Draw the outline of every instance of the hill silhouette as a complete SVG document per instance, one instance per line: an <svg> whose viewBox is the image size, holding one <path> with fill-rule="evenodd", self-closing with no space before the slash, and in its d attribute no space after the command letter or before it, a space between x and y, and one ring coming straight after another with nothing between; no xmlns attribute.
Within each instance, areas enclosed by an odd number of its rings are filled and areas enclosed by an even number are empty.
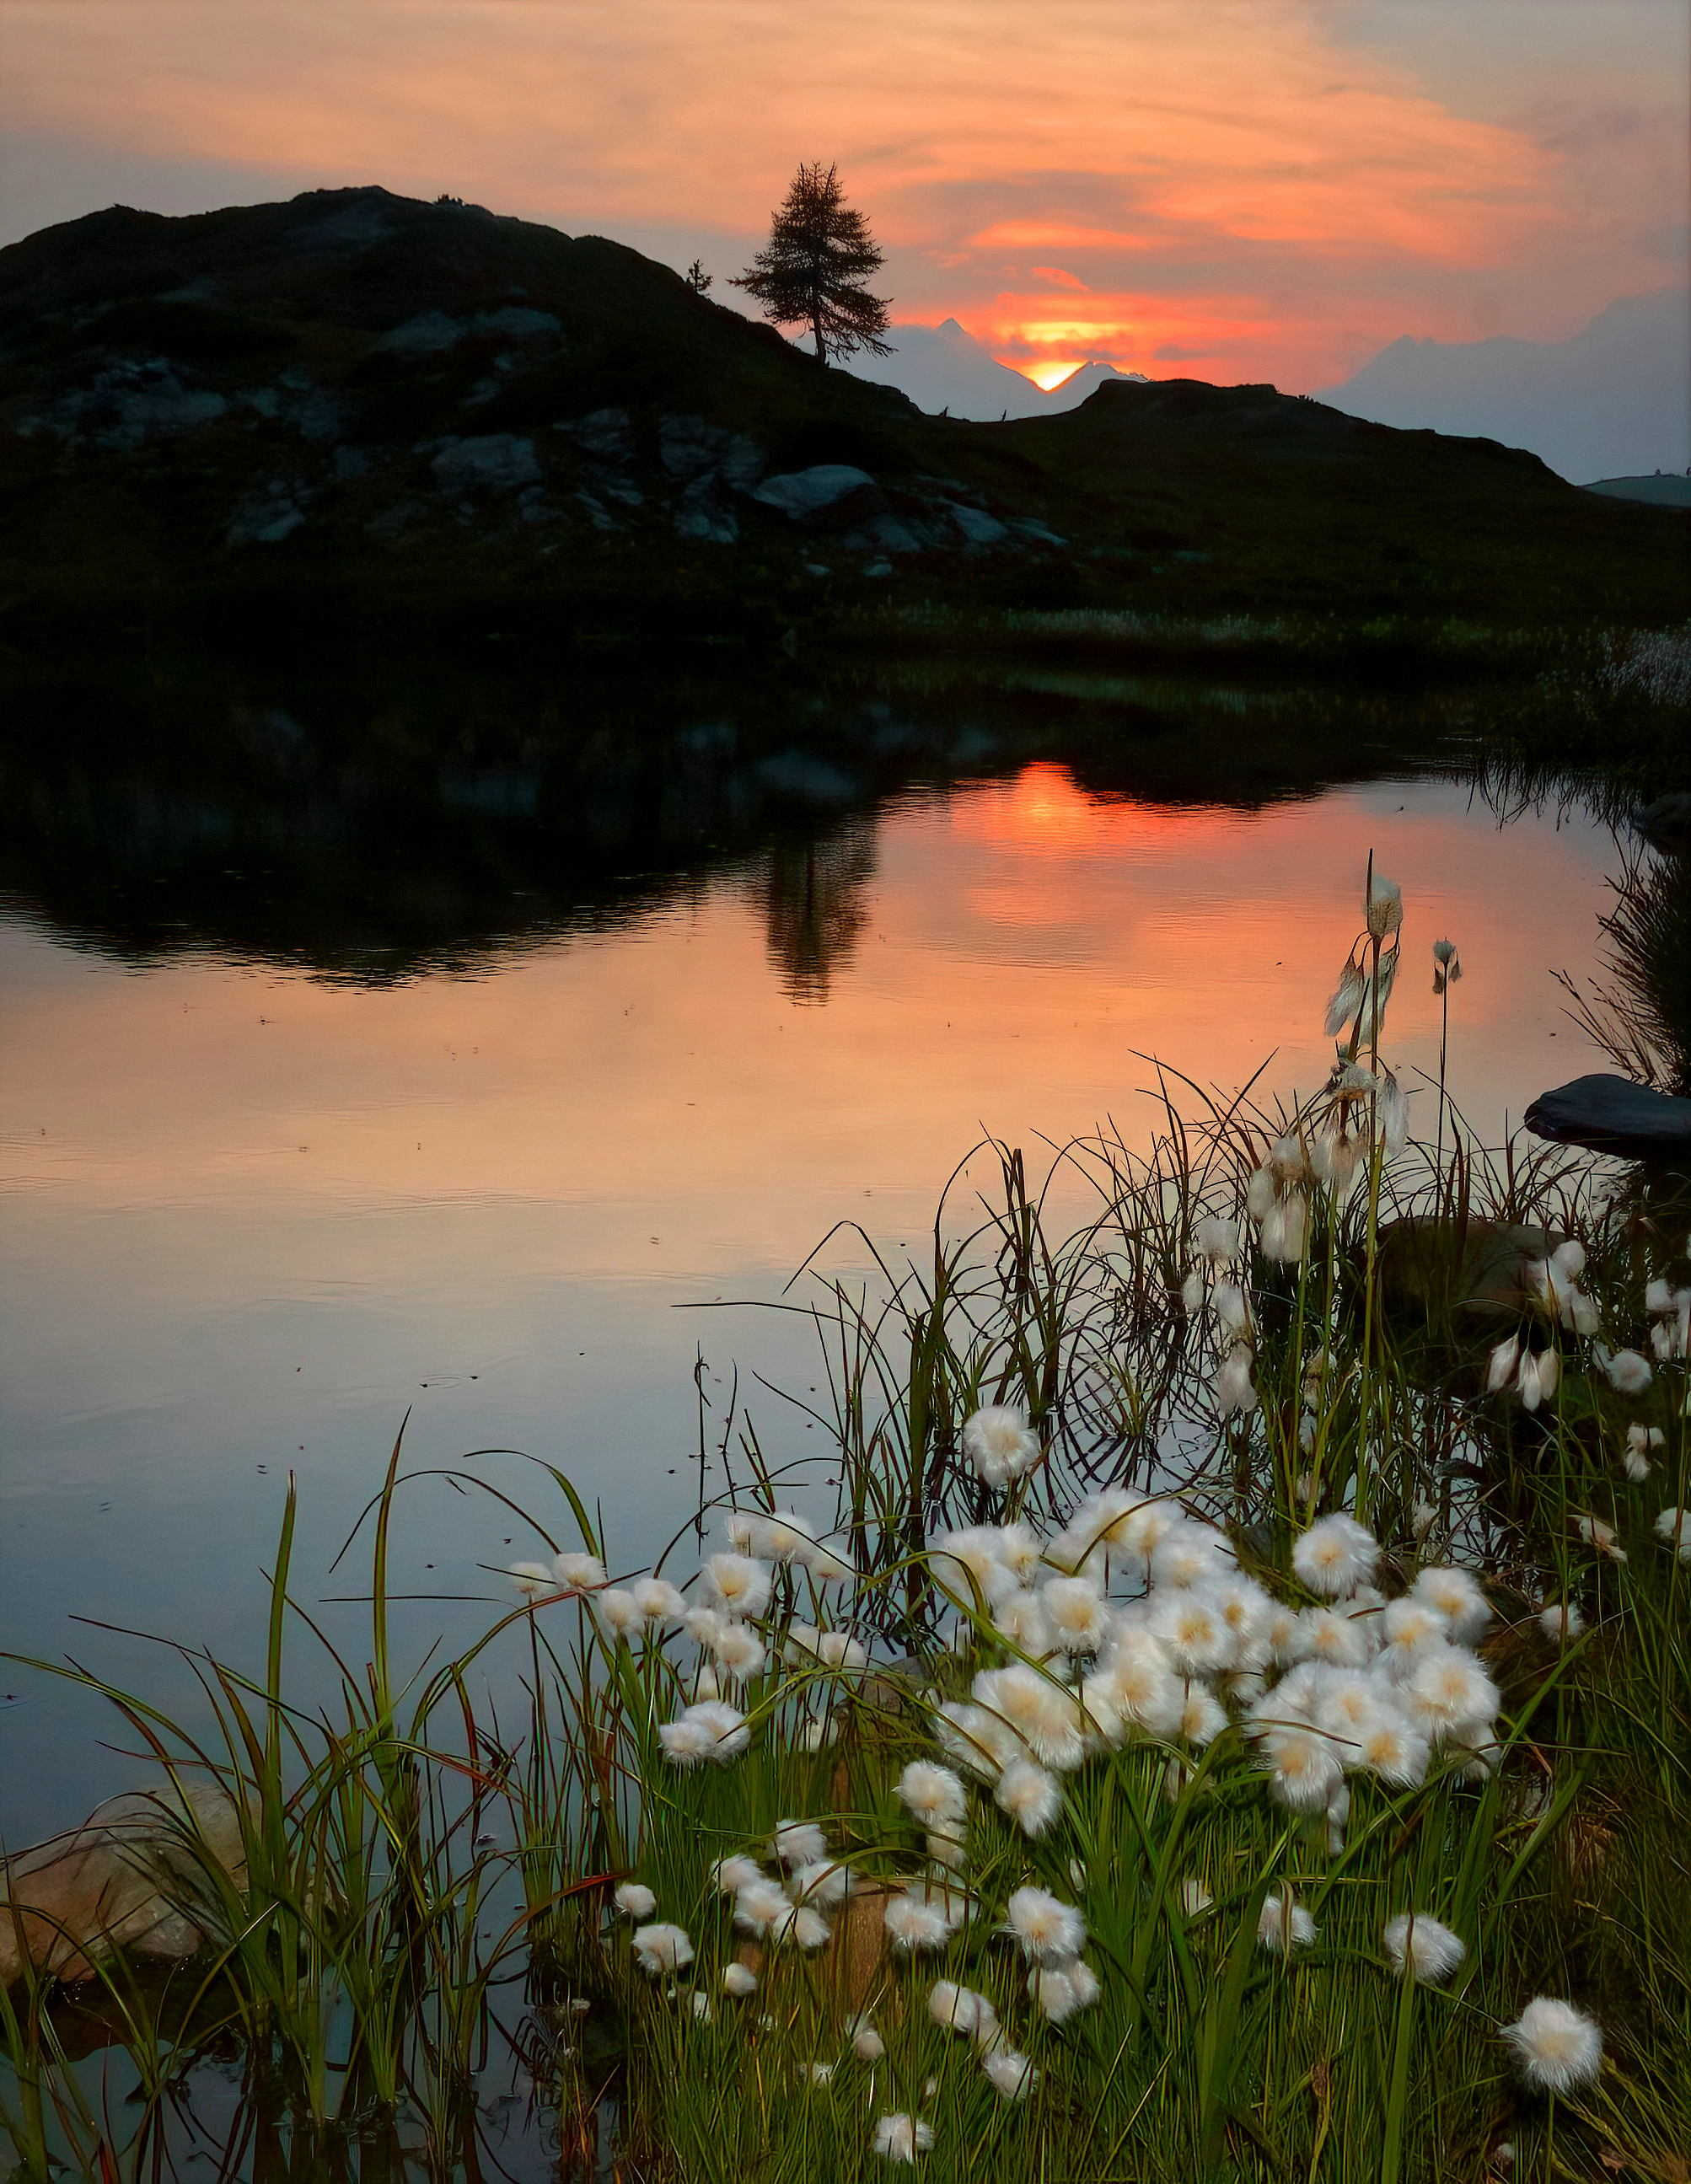
<svg viewBox="0 0 1691 2184"><path fill-rule="evenodd" d="M1393 431L1268 387L1109 380L1071 412L989 425L921 415L899 392L816 363L632 249L444 200L432 205L366 187L176 220L114 207L0 251L0 627L15 640L101 616L113 632L173 623L273 631L328 617L366 629L540 627L575 638L840 635L897 609L1125 611L1147 632L1180 616L1302 616L1309 628L1659 621L1686 614L1683 521L1672 512L1599 500L1497 443Z"/></svg>

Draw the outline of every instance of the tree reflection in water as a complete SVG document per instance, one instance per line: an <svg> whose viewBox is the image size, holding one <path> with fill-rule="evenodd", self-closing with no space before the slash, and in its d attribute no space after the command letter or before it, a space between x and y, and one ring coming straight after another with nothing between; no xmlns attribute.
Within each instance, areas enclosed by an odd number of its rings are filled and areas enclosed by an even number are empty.
<svg viewBox="0 0 1691 2184"><path fill-rule="evenodd" d="M834 836L801 844L779 844L771 850L756 891L767 916L768 951L787 997L803 1005L826 1001L832 973L850 961L866 921L864 890L874 871L874 838L872 826L859 822Z"/></svg>

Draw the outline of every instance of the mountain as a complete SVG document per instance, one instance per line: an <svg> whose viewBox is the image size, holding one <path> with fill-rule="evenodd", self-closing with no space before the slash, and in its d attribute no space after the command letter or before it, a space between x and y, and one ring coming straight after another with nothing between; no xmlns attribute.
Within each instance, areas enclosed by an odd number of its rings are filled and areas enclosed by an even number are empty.
<svg viewBox="0 0 1691 2184"><path fill-rule="evenodd" d="M1683 472L1691 462L1691 294L1682 287L1617 300L1565 343L1539 343L1508 337L1455 345L1402 337L1353 376L1317 398L1353 415L1395 426L1492 438L1532 451L1562 476L1576 483L1663 470Z"/></svg>
<svg viewBox="0 0 1691 2184"><path fill-rule="evenodd" d="M889 330L894 352L888 357L860 356L849 360L846 369L856 377L897 387L924 413L935 416L946 410L952 417L983 421L1047 414L1048 398L1044 390L1022 374L999 363L952 317L935 327L912 323L896 323Z"/></svg>
<svg viewBox="0 0 1691 2184"><path fill-rule="evenodd" d="M1102 387L1114 383L1151 384L1145 375L1136 372L1124 373L1112 364L1090 359L1046 393L1046 414L1059 412L1079 407Z"/></svg>
<svg viewBox="0 0 1691 2184"><path fill-rule="evenodd" d="M846 368L864 381L896 387L927 415L987 422L1050 415L1076 407L1108 380L1125 379L1144 384L1144 375L1120 373L1113 365L1090 359L1049 391L995 359L952 317L933 328L916 323L895 323L890 331L894 351L888 358L861 357L851 360Z"/></svg>
<svg viewBox="0 0 1691 2184"><path fill-rule="evenodd" d="M1680 516L1574 491L1532 457L1481 441L1391 431L1270 387L1078 375L1036 414L995 424L924 415L901 392L818 363L633 249L443 199L430 204L366 187L175 220L116 207L0 250L0 644L64 646L190 629L293 646L336 629L362 642L531 632L571 646L933 643L948 627L1035 644L1051 614L1081 611L1124 644L1439 644L1446 627L1682 620L1688 612Z"/></svg>

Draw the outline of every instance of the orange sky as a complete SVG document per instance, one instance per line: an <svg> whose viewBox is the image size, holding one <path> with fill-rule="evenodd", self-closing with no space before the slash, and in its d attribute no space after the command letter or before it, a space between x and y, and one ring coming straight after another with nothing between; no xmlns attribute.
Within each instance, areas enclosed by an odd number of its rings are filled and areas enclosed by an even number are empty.
<svg viewBox="0 0 1691 2184"><path fill-rule="evenodd" d="M1397 335L1566 337L1609 301L1684 277L1686 11L1682 0L846 0L811 9L781 0L1 0L9 146L4 177L8 235L120 198L176 211L304 187L370 181L425 196L443 191L734 271L800 158L835 158L886 248L896 317L932 322L952 313L1002 357L1049 380L1091 354L1161 376L1264 377L1301 389L1339 378Z"/></svg>

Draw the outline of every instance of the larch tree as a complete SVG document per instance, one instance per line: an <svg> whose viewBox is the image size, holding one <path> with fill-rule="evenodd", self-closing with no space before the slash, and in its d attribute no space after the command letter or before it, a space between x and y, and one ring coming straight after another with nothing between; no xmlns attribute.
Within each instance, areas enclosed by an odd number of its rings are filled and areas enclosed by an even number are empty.
<svg viewBox="0 0 1691 2184"><path fill-rule="evenodd" d="M824 170L819 163L801 165L781 206L773 214L769 242L745 274L732 281L762 304L767 317L778 326L808 326L820 363L862 349L886 356L890 346L880 338L889 327L888 301L871 295L864 283L885 263L862 213L846 204L834 165Z"/></svg>

